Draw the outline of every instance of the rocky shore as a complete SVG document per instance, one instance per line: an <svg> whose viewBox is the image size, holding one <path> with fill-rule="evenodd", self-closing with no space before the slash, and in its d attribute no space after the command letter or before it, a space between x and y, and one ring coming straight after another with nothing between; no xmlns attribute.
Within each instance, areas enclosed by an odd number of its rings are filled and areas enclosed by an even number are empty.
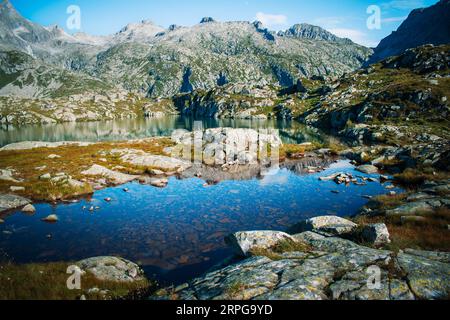
<svg viewBox="0 0 450 320"><path fill-rule="evenodd" d="M382 246L390 241L386 226L382 224L359 226L352 222L341 218L324 216L301 222L293 229L302 230L310 230L290 235L284 232L266 231L241 232L228 236L227 241L237 254L247 258L235 264L216 270L182 285L159 290L151 299L210 300L367 300L395 300L448 299L450 291L450 253L434 252L408 249L396 252L368 247L367 245ZM362 242L366 245L357 244Z"/></svg>

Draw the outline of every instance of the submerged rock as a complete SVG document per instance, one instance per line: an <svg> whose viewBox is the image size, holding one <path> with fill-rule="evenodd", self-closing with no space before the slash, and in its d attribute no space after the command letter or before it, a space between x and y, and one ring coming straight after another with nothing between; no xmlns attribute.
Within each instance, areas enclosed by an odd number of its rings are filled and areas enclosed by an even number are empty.
<svg viewBox="0 0 450 320"><path fill-rule="evenodd" d="M107 256L95 257L79 261L76 264L82 271L91 273L96 279L103 281L124 282L128 283L132 282L145 280L144 272L137 264L122 258Z"/></svg>
<svg viewBox="0 0 450 320"><path fill-rule="evenodd" d="M57 215L53 214L51 214L41 220L45 222L53 223L57 222L59 219Z"/></svg>

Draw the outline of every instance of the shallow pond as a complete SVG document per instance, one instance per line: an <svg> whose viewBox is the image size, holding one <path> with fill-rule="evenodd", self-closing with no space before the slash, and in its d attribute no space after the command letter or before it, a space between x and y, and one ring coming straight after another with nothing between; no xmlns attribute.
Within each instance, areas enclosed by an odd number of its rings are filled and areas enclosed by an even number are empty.
<svg viewBox="0 0 450 320"><path fill-rule="evenodd" d="M4 217L5 223L0 225L0 252L7 258L19 263L53 261L71 261L99 255L118 255L136 262L143 266L148 276L159 280L164 283L178 283L199 275L232 255L224 243L224 236L235 231L266 229L283 230L305 218L321 215L349 216L354 214L368 201L363 195L376 195L386 193L385 185L374 181L364 186L353 185L338 185L331 181L319 181L318 177L341 171L351 173L355 176L369 176L355 171L348 161L339 161L331 165L326 171L315 174L300 174L293 169L283 169L272 175L244 180L230 180L206 186L203 180L195 178L179 179L173 177L166 188L161 189L136 183L98 191L91 198L72 203L54 205L46 204L36 204L37 213L31 217L19 212ZM54 224L45 223L40 220L50 214L57 214L60 220ZM101 207L92 213L87 210L91 206ZM103 201L107 196L113 198L110 203ZM123 188L130 188L126 193Z"/></svg>

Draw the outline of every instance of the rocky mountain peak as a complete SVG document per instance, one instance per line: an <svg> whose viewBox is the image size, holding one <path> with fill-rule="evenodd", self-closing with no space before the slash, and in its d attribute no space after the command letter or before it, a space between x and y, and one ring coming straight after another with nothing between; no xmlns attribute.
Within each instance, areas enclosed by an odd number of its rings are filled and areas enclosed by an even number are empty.
<svg viewBox="0 0 450 320"><path fill-rule="evenodd" d="M205 17L201 19L200 24L207 23L211 23L216 21L211 17Z"/></svg>
<svg viewBox="0 0 450 320"><path fill-rule="evenodd" d="M320 27L304 23L296 24L287 30L283 32L279 32L279 36L291 37L307 39L314 40L336 41L340 41L344 40L340 38Z"/></svg>
<svg viewBox="0 0 450 320"><path fill-rule="evenodd" d="M158 34L165 31L165 29L155 24L149 20L144 20L138 23L131 23L126 26L117 33L114 36L116 42L127 42L131 41L138 42L146 42L150 41Z"/></svg>

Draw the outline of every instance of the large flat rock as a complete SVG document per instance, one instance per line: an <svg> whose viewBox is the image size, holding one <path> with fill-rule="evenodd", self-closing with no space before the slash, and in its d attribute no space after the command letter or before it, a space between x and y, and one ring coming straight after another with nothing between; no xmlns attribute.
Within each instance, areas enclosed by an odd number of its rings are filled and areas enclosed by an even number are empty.
<svg viewBox="0 0 450 320"><path fill-rule="evenodd" d="M26 206L26 205L31 203L31 200L25 198L20 196L7 194L0 194L0 212L8 211L11 210Z"/></svg>
<svg viewBox="0 0 450 320"><path fill-rule="evenodd" d="M115 184L124 184L132 181L137 179L139 177L138 176L126 174L108 169L102 166L94 164L92 167L87 170L81 172L81 174L91 176L101 176L106 178Z"/></svg>

